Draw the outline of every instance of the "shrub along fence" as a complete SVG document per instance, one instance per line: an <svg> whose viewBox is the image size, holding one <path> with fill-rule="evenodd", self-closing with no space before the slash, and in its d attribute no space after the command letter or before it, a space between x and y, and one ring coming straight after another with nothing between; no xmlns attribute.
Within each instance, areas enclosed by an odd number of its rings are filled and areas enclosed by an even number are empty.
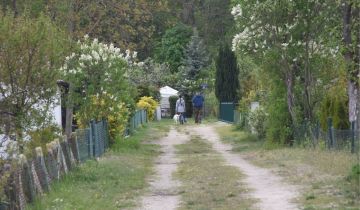
<svg viewBox="0 0 360 210"><path fill-rule="evenodd" d="M10 176L7 187L4 188L8 203L0 203L0 210L7 209L18 209L22 210L26 208L26 204L32 202L37 195L42 195L51 190L51 183L57 180L81 163L89 159L97 158L103 155L109 146L109 131L107 121L102 121L98 122L92 121L86 129L77 129L68 139L65 135L60 139L56 139L46 145L47 151L44 152L41 147L37 147L34 152L34 158L28 160L24 155L20 155L18 163L13 166L13 171ZM133 130L147 122L146 117L146 112L142 110L136 112L130 121L129 129Z"/></svg>
<svg viewBox="0 0 360 210"><path fill-rule="evenodd" d="M331 150L346 150L353 153L360 153L360 130L355 130L356 127L354 122L351 123L351 128L347 130L341 130L333 128L332 124L332 120L330 117L328 120L328 130L324 132L321 128L319 123L314 125L306 122L294 128L294 144L314 148L325 148ZM234 115L234 123L241 128L251 132L255 130L251 127L249 123L249 113L241 113L235 110Z"/></svg>

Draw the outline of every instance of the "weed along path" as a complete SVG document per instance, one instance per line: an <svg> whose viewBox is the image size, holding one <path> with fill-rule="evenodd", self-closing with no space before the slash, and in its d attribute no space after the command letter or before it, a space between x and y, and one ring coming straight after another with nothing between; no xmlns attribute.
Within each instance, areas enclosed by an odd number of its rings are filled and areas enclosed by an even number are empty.
<svg viewBox="0 0 360 210"><path fill-rule="evenodd" d="M166 137L162 138L158 143L161 147L161 154L155 163L155 173L153 177L151 177L150 184L150 192L142 198L141 207L138 209L147 210L169 210L176 209L179 204L179 195L178 188L180 184L172 178L172 174L176 171L179 160L175 157L175 145L183 144L188 140L187 136L181 134L172 128Z"/></svg>
<svg viewBox="0 0 360 210"><path fill-rule="evenodd" d="M261 168L253 165L241 158L238 154L233 154L231 151L233 146L225 144L220 141L220 138L211 125L200 125L195 127L189 128L190 133L198 135L207 140L212 144L214 150L221 154L225 159L226 163L239 169L245 176L242 180L250 189L249 195L259 201L252 207L264 210L292 210L299 209L297 205L293 203L293 200L297 198L298 194L295 186L291 186L284 183L281 178L274 174L268 169Z"/></svg>

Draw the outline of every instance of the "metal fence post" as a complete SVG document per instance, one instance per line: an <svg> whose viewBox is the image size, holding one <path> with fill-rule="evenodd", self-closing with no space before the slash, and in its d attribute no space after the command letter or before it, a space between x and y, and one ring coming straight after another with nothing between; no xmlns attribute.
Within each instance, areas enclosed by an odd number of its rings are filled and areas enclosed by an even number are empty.
<svg viewBox="0 0 360 210"><path fill-rule="evenodd" d="M355 121L352 121L351 124L351 153L355 153Z"/></svg>
<svg viewBox="0 0 360 210"><path fill-rule="evenodd" d="M106 150L109 146L109 141L110 139L108 131L108 125L107 120L103 120L103 126L105 137L105 141L104 146Z"/></svg>
<svg viewBox="0 0 360 210"><path fill-rule="evenodd" d="M332 125L332 119L330 116L327 121L328 127L328 138L329 136L328 140L327 144L328 142L328 149L331 149L333 145L332 146L333 142L333 138Z"/></svg>
<svg viewBox="0 0 360 210"><path fill-rule="evenodd" d="M335 131L334 127L331 127L331 131L332 141L332 148L334 149L338 149L338 145L337 140L335 135Z"/></svg>
<svg viewBox="0 0 360 210"><path fill-rule="evenodd" d="M89 158L91 158L95 156L95 150L94 146L95 142L94 129L94 123L95 122L91 121L89 126L90 128L89 142L88 143Z"/></svg>

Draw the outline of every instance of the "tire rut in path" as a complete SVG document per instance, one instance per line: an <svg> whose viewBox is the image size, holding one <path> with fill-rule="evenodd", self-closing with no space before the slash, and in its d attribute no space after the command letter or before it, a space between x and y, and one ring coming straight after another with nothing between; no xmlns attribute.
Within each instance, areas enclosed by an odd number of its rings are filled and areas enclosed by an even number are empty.
<svg viewBox="0 0 360 210"><path fill-rule="evenodd" d="M248 194L259 201L254 207L263 210L294 210L299 209L298 206L291 202L296 198L298 194L295 186L288 185L283 182L280 177L274 174L268 169L261 168L251 164L243 159L237 154L231 153L232 147L233 146L222 143L217 133L213 129L213 127L206 125L199 125L199 126L191 128L191 133L195 133L213 144L213 149L222 154L228 164L237 167L246 177L243 181L252 191Z"/></svg>
<svg viewBox="0 0 360 210"><path fill-rule="evenodd" d="M163 138L157 143L161 146L161 154L156 161L155 171L155 175L151 177L150 184L150 192L142 198L141 207L137 209L146 210L159 210L164 209L169 210L176 209L179 204L180 197L178 194L178 188L180 183L172 179L172 173L176 171L177 167L178 160L175 155L175 150L174 146L176 145L185 143L188 139L187 136L179 133L173 128L171 128L167 136Z"/></svg>

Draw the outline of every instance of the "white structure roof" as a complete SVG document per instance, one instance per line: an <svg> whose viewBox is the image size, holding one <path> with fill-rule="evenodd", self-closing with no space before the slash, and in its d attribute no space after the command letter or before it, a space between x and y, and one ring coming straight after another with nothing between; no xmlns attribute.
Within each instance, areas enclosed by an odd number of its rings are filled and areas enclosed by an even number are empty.
<svg viewBox="0 0 360 210"><path fill-rule="evenodd" d="M161 98L160 104L161 108L165 108L166 109L170 108L169 99L170 96L176 96L178 95L178 91L168 86L163 86L165 87L160 88L160 92Z"/></svg>
<svg viewBox="0 0 360 210"><path fill-rule="evenodd" d="M178 94L178 91L168 86L163 86L165 87L161 87L160 90L161 97L166 97L173 96Z"/></svg>

